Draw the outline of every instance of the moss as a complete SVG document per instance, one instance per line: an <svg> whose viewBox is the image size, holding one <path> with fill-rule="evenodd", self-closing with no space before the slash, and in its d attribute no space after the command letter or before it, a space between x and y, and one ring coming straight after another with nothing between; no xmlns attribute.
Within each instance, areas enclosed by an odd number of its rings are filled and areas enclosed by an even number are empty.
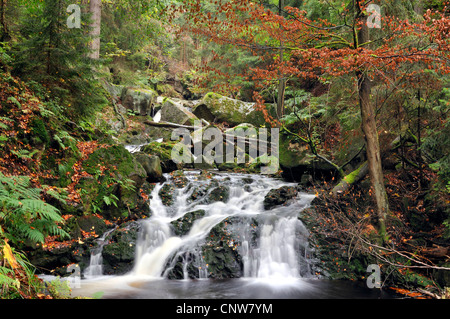
<svg viewBox="0 0 450 319"><path fill-rule="evenodd" d="M159 157L161 161L167 161L172 159L172 157L171 153L173 148L178 142L165 142L161 143L157 142L152 142L147 145L143 147L141 151L150 155L154 155Z"/></svg>
<svg viewBox="0 0 450 319"><path fill-rule="evenodd" d="M358 175L360 171L362 166L361 166L349 174L344 177L344 179L347 183L352 184L355 182L355 179Z"/></svg>
<svg viewBox="0 0 450 319"><path fill-rule="evenodd" d="M222 97L221 95L213 92L211 92L207 93L204 97L206 99L218 99Z"/></svg>
<svg viewBox="0 0 450 319"><path fill-rule="evenodd" d="M301 164L308 165L310 161L308 160L311 158L308 153L306 147L296 148L291 148L290 145L292 140L285 136L281 134L279 144L279 161L281 166L288 168L292 168L301 165Z"/></svg>
<svg viewBox="0 0 450 319"><path fill-rule="evenodd" d="M137 209L139 196L137 191L145 181L147 175L141 164L135 160L133 156L121 145L114 145L108 148L101 148L92 153L89 157L83 164L83 170L92 176L81 179L78 186L81 190L82 194L82 199L86 206L85 208L88 212L93 211L100 210L105 217L109 218L126 217L129 209ZM102 172L99 166L107 167Z"/></svg>
<svg viewBox="0 0 450 319"><path fill-rule="evenodd" d="M171 222L172 225L174 229L175 234L178 236L183 236L187 234L190 230L193 224L197 219L201 218L206 214L205 210L198 210L190 212L187 213L182 217L176 220Z"/></svg>
<svg viewBox="0 0 450 319"><path fill-rule="evenodd" d="M43 143L47 145L50 143L50 136L46 128L45 124L41 118L36 118L32 121L31 125L33 134Z"/></svg>

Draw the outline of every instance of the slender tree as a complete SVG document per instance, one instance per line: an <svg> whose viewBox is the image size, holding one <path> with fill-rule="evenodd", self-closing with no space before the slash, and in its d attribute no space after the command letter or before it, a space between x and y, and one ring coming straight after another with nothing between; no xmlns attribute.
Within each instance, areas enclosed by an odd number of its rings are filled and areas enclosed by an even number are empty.
<svg viewBox="0 0 450 319"><path fill-rule="evenodd" d="M102 5L101 0L90 0L90 5L91 21L91 30L90 34L91 38L91 44L90 46L91 50L90 57L93 59L99 59L100 55L100 44L101 22L101 13Z"/></svg>
<svg viewBox="0 0 450 319"><path fill-rule="evenodd" d="M0 0L0 25L2 29L2 30L0 38L0 42L8 41L10 38L8 25L6 21L6 16L7 0Z"/></svg>

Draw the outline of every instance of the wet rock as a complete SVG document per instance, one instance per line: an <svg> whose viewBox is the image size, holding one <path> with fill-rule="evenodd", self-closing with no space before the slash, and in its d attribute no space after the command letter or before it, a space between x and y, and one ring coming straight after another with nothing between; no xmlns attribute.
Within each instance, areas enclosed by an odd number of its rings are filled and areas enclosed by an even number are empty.
<svg viewBox="0 0 450 319"><path fill-rule="evenodd" d="M220 185L220 186L214 188L209 194L206 199L207 204L208 203L216 202L218 201L227 202L229 198L229 193L230 189L229 187L224 185Z"/></svg>
<svg viewBox="0 0 450 319"><path fill-rule="evenodd" d="M160 190L158 194L162 201L162 202L165 206L169 206L173 205L174 201L174 199L175 187L171 184L165 184Z"/></svg>
<svg viewBox="0 0 450 319"><path fill-rule="evenodd" d="M296 197L297 197L298 192L298 188L297 187L289 186L284 186L277 189L273 189L269 191L267 195L265 197L263 202L264 206L265 209L268 210L276 206L283 205L285 204L292 199Z"/></svg>
<svg viewBox="0 0 450 319"><path fill-rule="evenodd" d="M94 246L95 237L91 237L82 241L74 241L67 245L50 249L40 247L28 253L28 258L31 264L36 267L37 274L50 274L65 277L70 276L70 274L67 270L68 266L72 264L76 264L80 267L81 273L89 265L90 259L90 247Z"/></svg>
<svg viewBox="0 0 450 319"><path fill-rule="evenodd" d="M205 210L198 210L190 212L187 213L182 217L176 220L171 222L172 226L173 226L174 232L177 236L183 236L187 234L190 230L193 224L197 219L201 218L206 214Z"/></svg>
<svg viewBox="0 0 450 319"><path fill-rule="evenodd" d="M242 276L243 270L243 264L242 259L238 252L237 246L238 248L239 243L229 230L228 226L231 221L227 219L212 228L212 229L208 235L206 243L202 247L203 260L207 266L208 276L215 279L234 278L238 278Z"/></svg>
<svg viewBox="0 0 450 319"><path fill-rule="evenodd" d="M134 155L136 159L142 166L146 172L147 176L147 181L151 183L163 181L164 180L163 175L162 169L159 157L158 156L148 155L144 153L140 152Z"/></svg>
<svg viewBox="0 0 450 319"><path fill-rule="evenodd" d="M183 188L188 184L188 180L183 171L179 170L178 170L172 173L172 179L173 183L176 188Z"/></svg>
<svg viewBox="0 0 450 319"><path fill-rule="evenodd" d="M202 260L201 256L197 254L193 254L189 252L184 252L186 253L179 254L168 264L166 268L168 268L167 274L167 278L173 280L177 280L189 278L190 279L195 279L200 278L200 271L202 271L202 268L206 268Z"/></svg>
<svg viewBox="0 0 450 319"><path fill-rule="evenodd" d="M135 257L136 244L140 227L140 223L134 221L123 225L119 228L115 230L109 235L108 242L103 248L102 254L103 260L103 271L105 275L122 275L132 270Z"/></svg>

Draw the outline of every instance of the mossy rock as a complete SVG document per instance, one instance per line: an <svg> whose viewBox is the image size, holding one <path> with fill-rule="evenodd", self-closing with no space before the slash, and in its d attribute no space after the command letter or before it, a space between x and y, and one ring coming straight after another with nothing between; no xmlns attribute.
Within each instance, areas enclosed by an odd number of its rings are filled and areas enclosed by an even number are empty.
<svg viewBox="0 0 450 319"><path fill-rule="evenodd" d="M279 153L279 157L280 165L286 168L291 168L299 166L307 166L312 163L313 157L308 150L308 148L306 145L302 145L286 136L281 134L280 136Z"/></svg>
<svg viewBox="0 0 450 319"><path fill-rule="evenodd" d="M114 145L107 148L101 148L92 153L89 157L83 164L83 170L92 176L81 179L78 186L82 192L83 202L88 205L87 212L94 210L94 204L104 217L111 219L127 217L129 210L146 210L145 205L139 205L139 190L143 185L147 177L147 173L139 162L121 145ZM102 175L99 169L99 164L106 167ZM108 173L113 173L113 177ZM117 197L117 201L113 199Z"/></svg>
<svg viewBox="0 0 450 319"><path fill-rule="evenodd" d="M156 99L157 95L155 91L148 89L134 88L130 88L124 87L121 94L122 103L124 107L134 112L135 114L143 116L147 115L151 115L151 111L152 105Z"/></svg>
<svg viewBox="0 0 450 319"><path fill-rule="evenodd" d="M101 148L92 153L87 160L83 163L83 167L86 172L94 176L98 171L97 165L99 164L106 165L107 167L112 169L111 171L115 172L118 178L129 178L133 180L138 184L142 184L146 177L145 170L139 162L135 160L131 153L127 151L123 145L113 145L107 148Z"/></svg>
<svg viewBox="0 0 450 319"><path fill-rule="evenodd" d="M159 182L163 180L163 174L161 165L160 160L158 156L149 155L141 152L134 154L134 156L136 159L143 167L146 172L147 176L146 180L151 183L155 182Z"/></svg>
<svg viewBox="0 0 450 319"><path fill-rule="evenodd" d="M188 178L187 178L182 170L177 170L172 173L172 179L173 183L176 188L183 188L187 186L189 182Z"/></svg>
<svg viewBox="0 0 450 319"><path fill-rule="evenodd" d="M193 121L198 119L193 113L189 111L182 105L170 99L164 99L161 109L161 120L167 122L175 123L183 125L191 125Z"/></svg>
<svg viewBox="0 0 450 319"><path fill-rule="evenodd" d="M174 202L175 187L171 184L166 184L165 183L158 193L159 197L161 198L162 202L165 206L172 206Z"/></svg>
<svg viewBox="0 0 450 319"><path fill-rule="evenodd" d="M311 153L308 146L302 142L298 142L293 138L284 134L280 134L279 147L279 164L281 169L283 170L282 177L289 181L301 181L302 175L305 173L309 173L317 178L330 179L338 174L335 167L334 167L329 163L319 159Z"/></svg>
<svg viewBox="0 0 450 319"><path fill-rule="evenodd" d="M243 272L243 264L242 259L238 252L239 241L233 237L232 233L229 231L228 226L233 221L228 218L214 227L213 227L208 235L205 243L202 248L203 259L207 266L209 277L214 279L235 278L241 277Z"/></svg>
<svg viewBox="0 0 450 319"><path fill-rule="evenodd" d="M137 222L130 222L123 225L119 228L113 231L109 236L109 243L103 247L102 255L104 262L104 274L109 275L122 275L132 270L133 264L135 257L136 245L138 238L138 234L140 230L140 224Z"/></svg>
<svg viewBox="0 0 450 319"><path fill-rule="evenodd" d="M85 232L95 232L95 234L100 235L104 233L107 229L106 222L102 219L94 215L90 215L86 216L82 216L76 219L76 221L71 232L71 238L82 238L81 230Z"/></svg>
<svg viewBox="0 0 450 319"><path fill-rule="evenodd" d="M175 163L172 159L172 150L178 142L174 142L152 142L144 146L141 150L141 152L151 155L158 156L160 158L161 166L163 173L166 173L181 169L183 165Z"/></svg>
<svg viewBox="0 0 450 319"><path fill-rule="evenodd" d="M31 125L31 130L33 134L37 139L36 142L41 143L47 145L49 145L51 139L48 131L43 120L40 118L36 118L32 120Z"/></svg>
<svg viewBox="0 0 450 319"><path fill-rule="evenodd" d="M223 202L227 202L229 198L230 189L229 187L224 185L220 185L211 190L211 192L207 195L206 202L209 203L221 201Z"/></svg>
<svg viewBox="0 0 450 319"><path fill-rule="evenodd" d="M171 222L172 227L173 225L174 233L178 236L183 236L187 234L196 220L201 218L206 214L205 210L198 210L190 212L187 213L182 217L176 220Z"/></svg>
<svg viewBox="0 0 450 319"><path fill-rule="evenodd" d="M264 123L264 118L261 112L254 110L254 103L245 102L229 98L216 93L211 92L206 94L202 100L194 107L193 112L197 117L202 118L210 122L218 121L219 122L226 122L234 126L243 123L250 123L258 126Z"/></svg>

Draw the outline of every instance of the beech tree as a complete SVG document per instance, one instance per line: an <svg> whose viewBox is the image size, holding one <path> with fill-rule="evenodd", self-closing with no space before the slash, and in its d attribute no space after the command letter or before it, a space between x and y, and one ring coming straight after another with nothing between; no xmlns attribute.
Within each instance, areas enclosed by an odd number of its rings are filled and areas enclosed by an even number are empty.
<svg viewBox="0 0 450 319"><path fill-rule="evenodd" d="M279 12L269 10L257 2L241 0L229 1L214 1L216 8L214 12L204 10L204 1L184 1L184 5L176 10L186 13L189 17L183 29L220 44L231 44L237 47L248 50L260 58L260 66L246 69L238 76L243 76L256 82L259 89L271 84L281 83L286 79L317 79L325 83L336 77L352 76L358 97L367 156L368 170L377 207L375 216L378 220L380 237L386 239L385 222L389 209L388 199L384 185L376 109L371 95L373 83L379 83L394 91L401 78L420 78L420 74L428 70L447 75L450 71L450 44L449 40L450 20L447 14L447 7L434 11L429 10L416 22L383 12L380 18L381 28L369 29L369 19L374 20L373 12L368 12L368 6L377 2L357 0L328 1L334 20L308 18L308 12L299 8L289 7L279 8ZM280 117L273 119L266 109L263 98L259 91L255 89L254 96L256 107L265 112L266 120L274 125L280 125ZM385 1L384 6L388 8L392 1ZM215 71L204 67L204 71ZM411 73L411 65L416 67Z"/></svg>

